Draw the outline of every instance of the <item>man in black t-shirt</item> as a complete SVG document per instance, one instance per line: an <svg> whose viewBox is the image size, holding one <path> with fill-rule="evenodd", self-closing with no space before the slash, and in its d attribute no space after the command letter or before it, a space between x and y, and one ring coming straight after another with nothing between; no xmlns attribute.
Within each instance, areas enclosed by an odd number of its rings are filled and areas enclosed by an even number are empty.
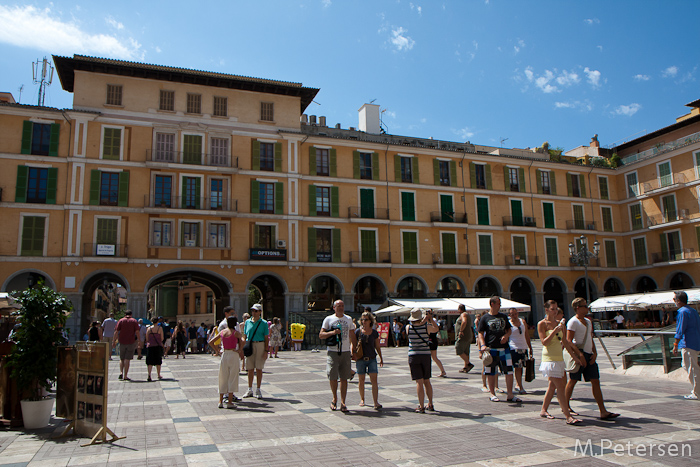
<svg viewBox="0 0 700 467"><path fill-rule="evenodd" d="M485 366L483 370L487 377L490 394L490 401L499 402L499 398L495 395L496 377L496 368L500 368L501 373L505 375L507 390L507 402L521 402L520 398L513 395L513 368L508 341L511 333L511 326L508 317L499 311L501 303L500 297L494 295L490 300L490 312L480 317L478 330L482 351L489 347L492 358L491 366Z"/></svg>

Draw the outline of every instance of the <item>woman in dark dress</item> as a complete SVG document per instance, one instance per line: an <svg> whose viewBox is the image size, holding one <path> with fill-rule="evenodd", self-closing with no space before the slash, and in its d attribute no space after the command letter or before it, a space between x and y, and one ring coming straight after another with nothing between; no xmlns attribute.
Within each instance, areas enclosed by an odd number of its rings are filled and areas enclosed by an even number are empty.
<svg viewBox="0 0 700 467"><path fill-rule="evenodd" d="M147 347L146 362L148 370L148 377L147 381L152 381L151 374L153 366L156 366L158 379L162 379L161 374L161 369L163 353L163 332L162 327L158 325L162 318L159 317L153 320L153 324L148 329L146 335L146 345Z"/></svg>
<svg viewBox="0 0 700 467"><path fill-rule="evenodd" d="M175 339L177 358L181 355L183 356L183 359L187 357L185 355L187 343L187 337L183 322L179 320L175 332Z"/></svg>
<svg viewBox="0 0 700 467"><path fill-rule="evenodd" d="M429 333L429 339L431 355L432 360L436 363L440 370L440 377L446 377L446 373L444 367L442 363L437 356L437 351L439 344L438 338L439 328L437 321L435 318L433 310L429 309L426 311L426 315L433 324L434 328L433 327L434 332Z"/></svg>
<svg viewBox="0 0 700 467"><path fill-rule="evenodd" d="M88 333L89 341L98 341L98 342L102 340L102 332L100 328L100 324L99 321L93 321L90 328L89 329Z"/></svg>

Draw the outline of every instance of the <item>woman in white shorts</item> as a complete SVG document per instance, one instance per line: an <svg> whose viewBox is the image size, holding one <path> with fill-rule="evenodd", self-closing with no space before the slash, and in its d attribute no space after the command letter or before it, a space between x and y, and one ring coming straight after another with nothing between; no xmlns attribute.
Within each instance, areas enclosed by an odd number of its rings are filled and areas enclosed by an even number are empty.
<svg viewBox="0 0 700 467"><path fill-rule="evenodd" d="M566 423L570 425L578 425L582 422L571 415L565 395L566 376L562 350L567 344L564 332L566 325L564 320L558 318L559 309L556 301L550 300L545 303L546 317L538 323L538 332L543 346L540 370L543 375L549 382L540 413L540 417L550 419L556 418L547 412L555 390L561 408L566 418Z"/></svg>

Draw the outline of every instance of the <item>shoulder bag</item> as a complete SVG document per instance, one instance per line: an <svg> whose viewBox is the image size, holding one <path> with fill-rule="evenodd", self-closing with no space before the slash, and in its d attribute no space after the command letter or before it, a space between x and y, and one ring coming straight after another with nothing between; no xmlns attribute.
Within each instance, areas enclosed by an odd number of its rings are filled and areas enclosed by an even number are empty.
<svg viewBox="0 0 700 467"><path fill-rule="evenodd" d="M359 330L356 330L357 344L355 350L355 356L357 360L362 359L364 355L363 354L363 348L362 344L363 334L361 329L357 329Z"/></svg>
<svg viewBox="0 0 700 467"><path fill-rule="evenodd" d="M563 352L563 357L565 364L565 371L568 373L577 373L580 369L580 365L571 355L568 350ZM590 331L589 332L588 322L586 322L586 333L583 342L581 346L576 346L580 349L583 349L588 339Z"/></svg>
<svg viewBox="0 0 700 467"><path fill-rule="evenodd" d="M250 339L247 339L243 347L243 350L244 356L248 357L252 356L253 352L253 343L252 338L254 337L259 326L262 321L262 318L259 318L257 323L251 335Z"/></svg>

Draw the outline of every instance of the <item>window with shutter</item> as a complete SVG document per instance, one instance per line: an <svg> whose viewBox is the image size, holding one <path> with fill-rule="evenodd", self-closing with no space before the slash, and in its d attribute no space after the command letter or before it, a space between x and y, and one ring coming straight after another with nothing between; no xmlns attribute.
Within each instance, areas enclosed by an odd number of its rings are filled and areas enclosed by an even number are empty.
<svg viewBox="0 0 700 467"><path fill-rule="evenodd" d="M210 163L212 166L216 166L225 167L229 165L228 161L229 151L229 142L228 138L211 138L211 150Z"/></svg>
<svg viewBox="0 0 700 467"><path fill-rule="evenodd" d="M202 161L202 135L184 135L183 146L183 163L188 164L201 165Z"/></svg>
<svg viewBox="0 0 700 467"><path fill-rule="evenodd" d="M608 207L601 207L601 211L603 227L603 230L607 232L611 232L613 231L612 208Z"/></svg>
<svg viewBox="0 0 700 467"><path fill-rule="evenodd" d="M572 205L574 219L574 229L582 230L585 229L584 209L583 205Z"/></svg>
<svg viewBox="0 0 700 467"><path fill-rule="evenodd" d="M545 240L547 266L559 266L558 259L558 253L557 238L550 237L546 237Z"/></svg>
<svg viewBox="0 0 700 467"><path fill-rule="evenodd" d="M441 235L442 257L442 264L457 264L456 241L456 234L451 232L442 232Z"/></svg>
<svg viewBox="0 0 700 467"><path fill-rule="evenodd" d="M183 177L182 190L183 188L182 199L182 209L200 209L201 183L201 179L198 177Z"/></svg>
<svg viewBox="0 0 700 467"><path fill-rule="evenodd" d="M604 243L607 267L617 267L616 250L615 240L605 240Z"/></svg>
<svg viewBox="0 0 700 467"><path fill-rule="evenodd" d="M265 143L261 142L259 145L259 169L267 171L275 171L275 143Z"/></svg>
<svg viewBox="0 0 700 467"><path fill-rule="evenodd" d="M116 245L118 236L118 219L112 218L97 218L97 229L95 239L95 243L105 245Z"/></svg>
<svg viewBox="0 0 700 467"><path fill-rule="evenodd" d="M316 262L333 262L333 249L332 245L333 229L322 229L318 228L315 229L316 235L316 244L315 248L316 254Z"/></svg>
<svg viewBox="0 0 700 467"><path fill-rule="evenodd" d="M103 135L102 158L110 160L119 160L121 157L121 146L122 130L119 128L113 128L105 127L103 130Z"/></svg>
<svg viewBox="0 0 700 467"><path fill-rule="evenodd" d="M331 214L330 203L331 205L330 194L330 187L316 186L316 216L330 216Z"/></svg>
<svg viewBox="0 0 700 467"><path fill-rule="evenodd" d="M606 200L610 199L609 198L608 181L607 177L599 176L598 178L599 184L600 198Z"/></svg>
<svg viewBox="0 0 700 467"><path fill-rule="evenodd" d="M219 116L226 117L228 112L228 102L226 97L219 97L215 96L213 99L213 116Z"/></svg>
<svg viewBox="0 0 700 467"><path fill-rule="evenodd" d="M555 224L554 207L553 203L542 203L543 208L544 226L546 228L555 228Z"/></svg>
<svg viewBox="0 0 700 467"><path fill-rule="evenodd" d="M643 228L643 224L641 208L641 204L634 204L629 207L631 223L632 230L637 230Z"/></svg>
<svg viewBox="0 0 700 467"><path fill-rule="evenodd" d="M477 235L478 241L479 257L479 261L481 265L493 265L493 257L491 237L490 235Z"/></svg>
<svg viewBox="0 0 700 467"><path fill-rule="evenodd" d="M186 108L186 112L192 114L201 114L201 94L187 93Z"/></svg>
<svg viewBox="0 0 700 467"><path fill-rule="evenodd" d="M112 85L108 84L107 89L106 104L118 106L122 106L122 95L123 89L122 85Z"/></svg>
<svg viewBox="0 0 700 467"><path fill-rule="evenodd" d="M402 220L407 221L416 221L415 204L415 194L412 192L401 192L401 202L402 216Z"/></svg>
<svg viewBox="0 0 700 467"><path fill-rule="evenodd" d="M152 244L154 246L171 246L172 221L153 221Z"/></svg>
<svg viewBox="0 0 700 467"><path fill-rule="evenodd" d="M402 232L403 259L404 264L418 264L418 251L417 232Z"/></svg>
<svg viewBox="0 0 700 467"><path fill-rule="evenodd" d="M360 218L375 218L374 197L374 190L370 189L360 188Z"/></svg>
<svg viewBox="0 0 700 467"><path fill-rule="evenodd" d="M119 173L107 172L100 172L99 204L106 206L117 206L119 199Z"/></svg>
<svg viewBox="0 0 700 467"><path fill-rule="evenodd" d="M637 174L638 173L634 172L626 175L627 189L628 197L634 197L638 196L639 192L637 178Z"/></svg>
<svg viewBox="0 0 700 467"><path fill-rule="evenodd" d="M644 237L641 237L633 239L633 246L635 262L635 266L647 265L647 260L646 243Z"/></svg>
<svg viewBox="0 0 700 467"><path fill-rule="evenodd" d="M490 225L489 216L489 202L488 198L482 198L476 197L477 219L477 225Z"/></svg>
<svg viewBox="0 0 700 467"><path fill-rule="evenodd" d="M44 204L47 200L47 194L49 173L49 169L43 168L28 167L26 185L26 198L25 202L30 203L35 203Z"/></svg>
<svg viewBox="0 0 700 467"><path fill-rule="evenodd" d="M259 212L261 213L274 214L275 206L275 196L274 183L259 182Z"/></svg>
<svg viewBox="0 0 700 467"><path fill-rule="evenodd" d="M169 133L156 133L156 145L154 155L154 161L165 162L175 162L175 134Z"/></svg>
<svg viewBox="0 0 700 467"><path fill-rule="evenodd" d="M374 230L370 230L360 229L360 237L361 259L362 262L375 263L377 260L376 231Z"/></svg>
<svg viewBox="0 0 700 467"><path fill-rule="evenodd" d="M168 111L174 111L174 91L160 90L159 99L159 110Z"/></svg>
<svg viewBox="0 0 700 467"><path fill-rule="evenodd" d="M405 183L413 183L412 162L412 158L408 157L400 157L400 165L401 181Z"/></svg>
<svg viewBox="0 0 700 467"><path fill-rule="evenodd" d="M671 165L670 161L665 161L667 162L662 163L657 166L658 168L659 186L662 187L670 186L673 182L673 179L671 171Z"/></svg>
<svg viewBox="0 0 700 467"><path fill-rule="evenodd" d="M24 216L23 218L22 234L20 252L20 256L43 256L46 220L46 218L42 216Z"/></svg>

